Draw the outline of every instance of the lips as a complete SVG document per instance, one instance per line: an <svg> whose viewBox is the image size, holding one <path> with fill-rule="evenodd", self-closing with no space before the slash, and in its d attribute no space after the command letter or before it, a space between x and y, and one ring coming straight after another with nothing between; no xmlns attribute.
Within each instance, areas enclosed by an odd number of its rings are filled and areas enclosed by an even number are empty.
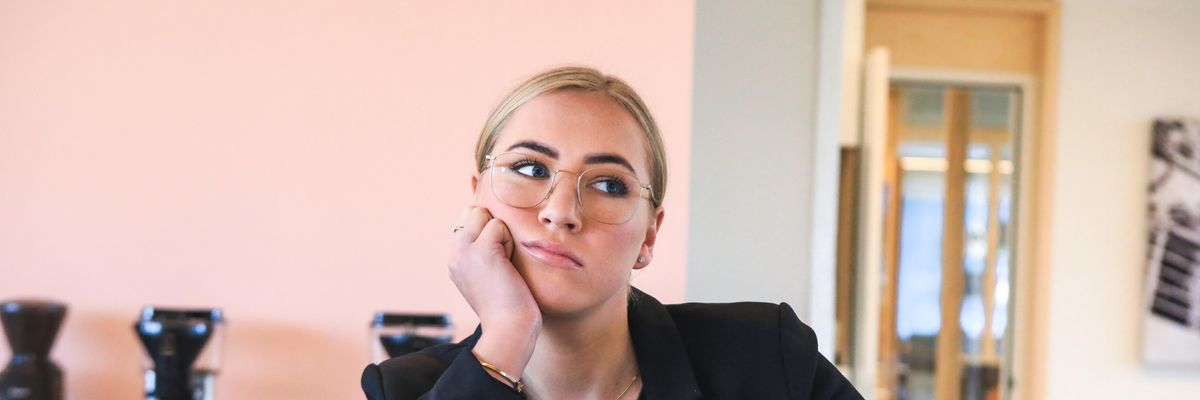
<svg viewBox="0 0 1200 400"><path fill-rule="evenodd" d="M582 264L577 256L567 247L559 243L541 240L527 241L521 243L522 247L533 257L539 261L548 265L569 268L581 268Z"/></svg>

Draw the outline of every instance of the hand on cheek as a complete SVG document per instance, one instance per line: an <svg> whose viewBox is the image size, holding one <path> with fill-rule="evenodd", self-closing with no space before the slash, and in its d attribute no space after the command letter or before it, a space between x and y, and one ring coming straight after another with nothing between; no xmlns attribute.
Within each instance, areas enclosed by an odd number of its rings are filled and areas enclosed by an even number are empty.
<svg viewBox="0 0 1200 400"><path fill-rule="evenodd" d="M472 206L466 210L452 238L452 249L448 265L450 278L479 318L485 333L475 347L476 356L519 376L532 353L534 344L541 328L541 313L527 285L510 260L514 248L513 239L506 226L501 220L494 218L486 208Z"/></svg>

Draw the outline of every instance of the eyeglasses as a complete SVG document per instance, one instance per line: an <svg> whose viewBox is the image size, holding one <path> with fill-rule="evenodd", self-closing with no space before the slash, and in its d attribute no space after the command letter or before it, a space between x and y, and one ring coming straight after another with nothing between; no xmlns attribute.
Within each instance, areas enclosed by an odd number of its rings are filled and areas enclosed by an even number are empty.
<svg viewBox="0 0 1200 400"><path fill-rule="evenodd" d="M486 156L491 174L490 186L493 195L504 204L518 208L531 208L539 205L549 197L557 183L559 173L564 172L577 175L576 190L576 199L584 215L595 221L607 224L621 224L630 220L639 208L640 200L644 198L653 201L653 194L650 185L641 183L636 176L623 169L604 166L588 169L580 173L566 170L550 170L551 161L543 156L517 152Z"/></svg>

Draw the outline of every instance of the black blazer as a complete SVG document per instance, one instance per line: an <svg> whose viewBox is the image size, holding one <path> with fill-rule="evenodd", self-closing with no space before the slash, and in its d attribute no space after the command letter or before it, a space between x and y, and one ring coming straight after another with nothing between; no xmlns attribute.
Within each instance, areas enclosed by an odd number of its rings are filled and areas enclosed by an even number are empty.
<svg viewBox="0 0 1200 400"><path fill-rule="evenodd" d="M839 371L817 351L814 331L798 319L788 304L750 303L706 304L692 303L664 306L654 298L635 288L629 306L629 329L643 384L640 400L721 399L863 399ZM362 387L369 400L525 399L523 395L490 376L481 366L471 351L482 332L478 329L460 343L441 345L367 366L362 375Z"/></svg>

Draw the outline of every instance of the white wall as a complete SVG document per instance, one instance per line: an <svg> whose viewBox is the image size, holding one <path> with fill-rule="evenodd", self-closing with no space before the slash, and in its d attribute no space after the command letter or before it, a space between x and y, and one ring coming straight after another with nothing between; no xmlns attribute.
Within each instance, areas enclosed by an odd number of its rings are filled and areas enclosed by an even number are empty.
<svg viewBox="0 0 1200 400"><path fill-rule="evenodd" d="M1139 361L1141 295L1145 249L1145 216L1150 126L1156 116L1200 116L1200 2L1192 0L1110 1L1063 0L1058 141L1055 147L1055 184L1050 283L1046 399L1163 399L1196 398L1200 392L1200 369L1145 368Z"/></svg>
<svg viewBox="0 0 1200 400"><path fill-rule="evenodd" d="M809 213L811 217L809 240L810 245L808 291L809 306L806 317L819 339L819 350L831 358L835 349L836 327L837 268L836 257L839 206L840 146L855 144L859 139L859 98L864 26L864 0L819 0L819 40L814 140L811 151L812 201Z"/></svg>
<svg viewBox="0 0 1200 400"><path fill-rule="evenodd" d="M686 298L690 301L787 301L803 318L807 318L813 183L812 175L816 97L818 10L817 1L736 2L703 0L696 2L692 155Z"/></svg>

